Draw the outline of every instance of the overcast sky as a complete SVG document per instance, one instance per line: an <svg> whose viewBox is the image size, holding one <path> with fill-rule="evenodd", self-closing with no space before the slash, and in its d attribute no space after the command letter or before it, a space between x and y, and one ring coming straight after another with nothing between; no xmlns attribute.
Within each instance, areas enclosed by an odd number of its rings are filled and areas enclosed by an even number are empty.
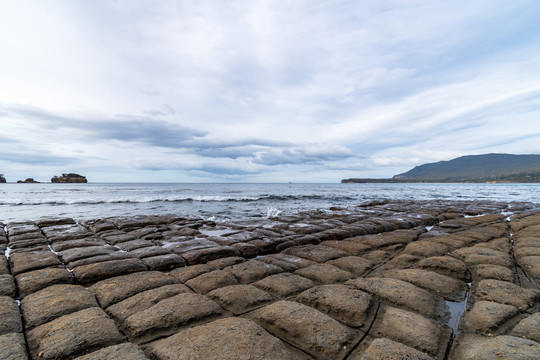
<svg viewBox="0 0 540 360"><path fill-rule="evenodd" d="M177 182L336 182L349 177L390 177L423 163L451 159L462 155L490 153L540 153L540 3L536 0L464 0L356 1L270 0L225 1L121 0L117 1L55 0L0 0L0 170L10 182L29 177L44 181L64 172L80 172L92 181Z"/></svg>

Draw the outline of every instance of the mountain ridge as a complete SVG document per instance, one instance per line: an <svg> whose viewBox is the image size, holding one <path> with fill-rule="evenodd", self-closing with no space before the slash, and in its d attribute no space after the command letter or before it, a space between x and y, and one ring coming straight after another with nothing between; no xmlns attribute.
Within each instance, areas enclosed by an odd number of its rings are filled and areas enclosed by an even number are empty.
<svg viewBox="0 0 540 360"><path fill-rule="evenodd" d="M491 154L473 155L468 155L449 160L423 164L415 167L408 171L394 176L390 179L358 179L354 178L342 180L342 183L355 182L479 182L483 183L488 182L540 182L540 155L534 154L515 155L511 154L489 153Z"/></svg>

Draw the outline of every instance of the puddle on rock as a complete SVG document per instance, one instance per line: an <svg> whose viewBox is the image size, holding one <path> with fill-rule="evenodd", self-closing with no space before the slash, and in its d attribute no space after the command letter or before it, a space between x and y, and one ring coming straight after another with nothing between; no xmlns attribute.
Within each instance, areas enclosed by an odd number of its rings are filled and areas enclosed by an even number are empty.
<svg viewBox="0 0 540 360"><path fill-rule="evenodd" d="M446 302L450 310L451 315L448 321L447 320L447 325L452 328L454 335L457 334L458 325L462 315L467 305L470 289L471 284L468 282L468 288L467 292L463 301L459 302L455 302L446 300Z"/></svg>

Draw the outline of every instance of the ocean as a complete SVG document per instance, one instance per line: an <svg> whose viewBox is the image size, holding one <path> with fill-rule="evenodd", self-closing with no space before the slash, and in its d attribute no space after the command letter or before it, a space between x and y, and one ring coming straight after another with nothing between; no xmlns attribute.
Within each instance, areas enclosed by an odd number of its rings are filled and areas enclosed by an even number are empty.
<svg viewBox="0 0 540 360"><path fill-rule="evenodd" d="M351 208L366 202L377 200L472 200L512 202L531 202L540 208L540 184L293 184L228 183L220 184L171 184L108 183L62 184L41 183L39 184L0 184L0 222L6 223L52 217L71 217L77 220L94 219L114 216L168 214L201 217L206 219L225 220L248 218L262 218L270 216L292 214L299 211L336 207Z"/></svg>

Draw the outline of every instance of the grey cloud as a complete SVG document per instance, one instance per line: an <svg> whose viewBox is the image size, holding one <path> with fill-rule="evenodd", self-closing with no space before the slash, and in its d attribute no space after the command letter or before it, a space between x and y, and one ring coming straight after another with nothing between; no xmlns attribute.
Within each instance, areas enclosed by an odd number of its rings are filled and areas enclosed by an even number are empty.
<svg viewBox="0 0 540 360"><path fill-rule="evenodd" d="M183 169L197 173L213 174L222 175L250 175L257 174L261 172L260 170L247 170L232 166L231 167L223 166L206 165L199 168L191 168Z"/></svg>
<svg viewBox="0 0 540 360"><path fill-rule="evenodd" d="M257 156L257 151L260 151L260 147L256 147L247 145L243 147L236 147L214 148L207 148L197 149L196 153L200 155L205 157L220 158L224 158L235 159L243 157L248 158L253 158Z"/></svg>
<svg viewBox="0 0 540 360"><path fill-rule="evenodd" d="M156 119L150 116L138 116L126 114L119 114L111 118L97 119L89 119L84 117L74 118L58 115L36 107L30 106L12 105L6 107L0 116L5 117L15 116L15 117L36 119L44 122L49 128L67 128L79 130L86 132L89 137L95 140L107 140L134 141L145 143L156 146L175 148L181 148L186 141L191 139L205 136L207 132Z"/></svg>
<svg viewBox="0 0 540 360"><path fill-rule="evenodd" d="M88 122L82 125L84 129L92 131L100 138L104 138L125 141L134 141L146 143L151 145L163 147L178 148L184 147L184 142L195 137L201 137L206 135L206 132L178 125L151 119L135 119L128 122L124 121Z"/></svg>
<svg viewBox="0 0 540 360"><path fill-rule="evenodd" d="M293 148L295 149L286 149L279 152L268 152L260 154L254 161L255 163L267 165L303 164L320 164L326 161L342 160L351 156L353 154L342 151L322 151L314 153L306 151L305 149Z"/></svg>
<svg viewBox="0 0 540 360"><path fill-rule="evenodd" d="M61 166L80 162L80 159L69 157L49 155L42 155L21 153L11 152L3 152L1 156L3 160L15 163L37 165L56 165Z"/></svg>

